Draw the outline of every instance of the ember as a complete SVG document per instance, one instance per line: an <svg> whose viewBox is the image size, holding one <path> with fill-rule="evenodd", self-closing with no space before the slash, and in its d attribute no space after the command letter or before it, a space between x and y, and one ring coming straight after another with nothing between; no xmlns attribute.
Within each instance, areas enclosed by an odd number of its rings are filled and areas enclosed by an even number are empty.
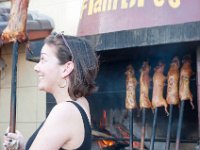
<svg viewBox="0 0 200 150"><path fill-rule="evenodd" d="M98 143L101 149L102 148L109 147L115 144L115 142L111 140L99 140Z"/></svg>

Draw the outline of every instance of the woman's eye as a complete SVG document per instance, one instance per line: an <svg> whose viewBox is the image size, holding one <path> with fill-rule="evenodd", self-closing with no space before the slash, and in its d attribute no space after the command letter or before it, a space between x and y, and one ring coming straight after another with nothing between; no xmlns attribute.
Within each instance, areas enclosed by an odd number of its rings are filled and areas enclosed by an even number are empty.
<svg viewBox="0 0 200 150"><path fill-rule="evenodd" d="M42 56L40 59L41 62L44 62L45 60Z"/></svg>

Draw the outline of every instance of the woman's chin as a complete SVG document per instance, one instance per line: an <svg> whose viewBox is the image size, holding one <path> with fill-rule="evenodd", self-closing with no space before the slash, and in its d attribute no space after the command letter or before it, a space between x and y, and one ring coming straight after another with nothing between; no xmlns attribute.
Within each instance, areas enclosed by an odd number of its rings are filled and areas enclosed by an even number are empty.
<svg viewBox="0 0 200 150"><path fill-rule="evenodd" d="M41 91L45 91L45 89L42 85L38 85L38 89Z"/></svg>
<svg viewBox="0 0 200 150"><path fill-rule="evenodd" d="M38 89L41 91L42 91L46 92L51 93L51 90L48 88L44 86L38 85Z"/></svg>

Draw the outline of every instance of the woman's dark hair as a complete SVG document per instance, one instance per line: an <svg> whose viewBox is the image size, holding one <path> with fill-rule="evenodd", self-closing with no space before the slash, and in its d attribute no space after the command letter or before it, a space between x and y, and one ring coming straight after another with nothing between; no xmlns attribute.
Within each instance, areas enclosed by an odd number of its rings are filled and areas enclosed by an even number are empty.
<svg viewBox="0 0 200 150"><path fill-rule="evenodd" d="M57 52L56 53L57 57L60 62L61 65L64 64L69 61L73 61L74 63L74 70L70 73L69 77L70 81L69 86L69 94L72 99L76 99L83 96L88 96L93 92L96 90L95 78L96 78L98 70L98 59L94 50L87 40L83 38L79 37L67 36L56 34L58 35L51 35L46 38L45 41L46 44L53 45L57 48Z"/></svg>

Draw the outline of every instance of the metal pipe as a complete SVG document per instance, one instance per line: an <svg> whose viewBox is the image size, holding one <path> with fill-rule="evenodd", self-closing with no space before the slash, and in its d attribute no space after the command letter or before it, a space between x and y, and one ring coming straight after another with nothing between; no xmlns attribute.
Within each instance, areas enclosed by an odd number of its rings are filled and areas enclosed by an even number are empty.
<svg viewBox="0 0 200 150"><path fill-rule="evenodd" d="M153 121L152 133L151 138L150 146L150 150L153 150L154 148L155 137L156 131L157 122L157 118L158 108L155 108L154 116Z"/></svg>
<svg viewBox="0 0 200 150"><path fill-rule="evenodd" d="M169 116L168 125L167 132L167 136L166 141L165 150L169 150L170 148L170 136L171 132L172 120L173 109L173 106L174 105L170 104Z"/></svg>
<svg viewBox="0 0 200 150"><path fill-rule="evenodd" d="M145 131L146 117L146 108L143 108L142 111L142 122L141 135L141 143L140 150L144 150L144 145L145 135Z"/></svg>
<svg viewBox="0 0 200 150"><path fill-rule="evenodd" d="M121 138L107 137L92 137L92 140L106 140L121 141L128 141L131 139L129 138ZM197 143L198 139L181 139L180 142L183 143ZM158 142L166 142L166 138L155 138L155 141ZM133 138L133 141L137 141L137 142L141 141L141 139L135 138ZM172 139L171 137L170 141L171 143L175 143L176 141L176 139ZM146 138L145 141L146 142L150 142L151 140L150 138Z"/></svg>
<svg viewBox="0 0 200 150"><path fill-rule="evenodd" d="M197 55L196 53L197 58L196 60L197 62L196 63L197 67L196 65L197 71L197 77L196 75L197 81L197 98L198 112L198 144L197 142L199 148L200 140L200 78L199 80L200 74L200 45L197 49Z"/></svg>
<svg viewBox="0 0 200 150"><path fill-rule="evenodd" d="M10 112L10 117L9 132L15 133L16 123L16 91L17 75L17 68L18 56L18 52L19 44L17 40L13 45L12 52L12 73L11 90L11 95Z"/></svg>
<svg viewBox="0 0 200 150"><path fill-rule="evenodd" d="M133 150L133 109L131 109L130 111L129 109L130 116L130 120L129 127L130 133L129 144L130 150Z"/></svg>
<svg viewBox="0 0 200 150"><path fill-rule="evenodd" d="M184 107L185 101L181 101L181 105L179 115L178 125L177 132L176 141L176 145L175 150L179 150L180 142L181 131L183 118Z"/></svg>

